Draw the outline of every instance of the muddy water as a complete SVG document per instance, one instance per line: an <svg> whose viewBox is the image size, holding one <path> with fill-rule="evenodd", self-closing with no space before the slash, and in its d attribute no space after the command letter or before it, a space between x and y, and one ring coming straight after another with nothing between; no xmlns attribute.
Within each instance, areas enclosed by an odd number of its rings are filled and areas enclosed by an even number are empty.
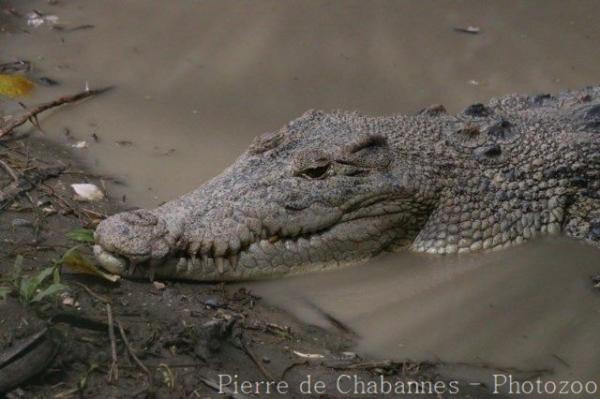
<svg viewBox="0 0 600 399"><path fill-rule="evenodd" d="M113 92L43 119L46 134L59 142L68 141L63 132L68 128L74 140L86 140L90 146L80 153L98 172L119 176L127 185L111 187L113 195L127 195L127 204L151 207L194 188L229 165L257 134L277 128L309 108L353 109L372 114L409 113L433 103L442 103L455 112L471 103L512 92L538 93L599 83L600 3L592 1L498 2L458 1L376 2L194 1L147 1L87 0L48 2L22 0L18 6L57 15L66 28L92 23L93 29L59 32L44 26L29 29L29 33L16 32L0 44L0 60L23 58L33 61L37 74L59 80L61 86L39 89L30 102L51 98L89 86L115 85ZM518 367L551 367L570 376L595 375L600 381L600 353L592 339L598 330L599 301L588 288L587 278L598 266L596 251L563 241L537 244L490 256L433 259L409 254L387 255L359 268L256 285L269 299L309 317L300 304L307 298L353 327L363 338L360 349L384 356L491 362ZM456 33L453 27L480 26L479 35Z"/></svg>
<svg viewBox="0 0 600 399"><path fill-rule="evenodd" d="M384 255L365 265L359 265L318 275L306 275L273 282L256 283L253 288L256 292L276 300L277 305L296 312L302 318L324 326L330 325L323 314L333 315L361 336L359 349L386 358L390 357L491 365L497 368L515 367L528 370L553 369L554 377L589 378L600 382L600 349L593 344L600 327L600 296L590 288L590 276L599 271L598 250L566 239L553 239L532 243L512 250L480 255L441 258L407 252Z"/></svg>

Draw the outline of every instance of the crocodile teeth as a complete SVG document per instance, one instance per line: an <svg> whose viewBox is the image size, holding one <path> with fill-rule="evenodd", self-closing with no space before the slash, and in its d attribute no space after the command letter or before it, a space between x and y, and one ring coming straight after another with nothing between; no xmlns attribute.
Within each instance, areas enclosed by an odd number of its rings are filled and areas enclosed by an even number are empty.
<svg viewBox="0 0 600 399"><path fill-rule="evenodd" d="M130 276L134 276L137 266L137 264L135 262L131 261L129 265L128 271L128 275Z"/></svg>
<svg viewBox="0 0 600 399"><path fill-rule="evenodd" d="M201 263L200 260L198 260L195 254L193 255L192 255L189 262L188 263L188 272L201 267Z"/></svg>
<svg viewBox="0 0 600 399"><path fill-rule="evenodd" d="M210 253L212 248L213 242L211 241L203 241L200 248L200 253L204 256L208 256Z"/></svg>
<svg viewBox="0 0 600 399"><path fill-rule="evenodd" d="M149 272L148 274L149 280L151 283L154 282L155 275L156 269L156 263L154 262L150 262Z"/></svg>
<svg viewBox="0 0 600 399"><path fill-rule="evenodd" d="M236 253L235 255L232 255L229 257L229 261L231 265L232 270L234 270L237 268L238 264L239 257Z"/></svg>
<svg viewBox="0 0 600 399"><path fill-rule="evenodd" d="M178 262L176 266L176 270L179 272L182 272L186 270L187 264L187 260L185 257L181 257Z"/></svg>
<svg viewBox="0 0 600 399"><path fill-rule="evenodd" d="M221 257L227 252L228 248L228 242L223 239L216 239L218 240L214 240L213 249L215 258L216 257Z"/></svg>
<svg viewBox="0 0 600 399"><path fill-rule="evenodd" d="M229 251L234 253L238 252L241 247L241 243L240 239L236 236L234 236L230 238L228 243L229 249Z"/></svg>
<svg viewBox="0 0 600 399"><path fill-rule="evenodd" d="M218 258L215 258L215 263L218 271L220 275L224 274L224 258L220 257L216 257Z"/></svg>

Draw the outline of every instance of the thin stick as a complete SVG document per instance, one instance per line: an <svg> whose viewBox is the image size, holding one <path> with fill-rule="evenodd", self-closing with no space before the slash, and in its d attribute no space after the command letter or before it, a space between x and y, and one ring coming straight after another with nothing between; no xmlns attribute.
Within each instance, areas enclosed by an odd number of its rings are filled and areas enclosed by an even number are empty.
<svg viewBox="0 0 600 399"><path fill-rule="evenodd" d="M110 304L106 303L106 308L108 323L108 332L110 340L111 346L111 355L112 361L109 368L108 377L108 382L117 381L118 379L118 360L116 346L116 341L115 337L112 310Z"/></svg>
<svg viewBox="0 0 600 399"><path fill-rule="evenodd" d="M280 380L283 381L285 381L286 376L288 372L289 372L294 368L300 366L309 366L310 364L311 363L307 360L303 361L297 362L291 364L284 369L281 376Z"/></svg>
<svg viewBox="0 0 600 399"><path fill-rule="evenodd" d="M250 397L232 390L225 386L223 386L212 379L203 376L199 376L199 380L209 387L220 393L223 393L235 399L246 399L250 398ZM194 395L199 396L198 390L193 391Z"/></svg>
<svg viewBox="0 0 600 399"><path fill-rule="evenodd" d="M32 170L28 172L26 172L14 182L10 184L2 190L0 190L0 210L4 209L7 206L18 196L32 189L45 180L60 175L60 174L64 168L58 167L48 167L48 168Z"/></svg>
<svg viewBox="0 0 600 399"><path fill-rule="evenodd" d="M90 288L84 284L83 284L79 282L75 282L73 283L77 285L84 289L88 294L101 302L105 303L106 304L110 304L111 300L95 292Z"/></svg>
<svg viewBox="0 0 600 399"><path fill-rule="evenodd" d="M243 338L241 339L240 340L242 349L259 369L264 376L270 381L276 381L272 374L271 374L257 357L244 342Z"/></svg>
<svg viewBox="0 0 600 399"><path fill-rule="evenodd" d="M15 171L5 162L1 160L0 161L0 165L10 176L13 180L13 181L17 182L19 179L19 177Z"/></svg>
<svg viewBox="0 0 600 399"><path fill-rule="evenodd" d="M357 370L364 369L385 368L394 367L403 365L403 363L395 362L388 360L384 360L382 361L374 361L357 363L349 364L327 364L324 366L337 370Z"/></svg>
<svg viewBox="0 0 600 399"><path fill-rule="evenodd" d="M49 109L57 107L64 104L76 102L83 99L100 94L110 89L110 87L106 88L92 90L88 90L72 95L64 96L52 101L38 105L33 108L27 110L27 112L8 120L5 125L0 126L0 138L13 132L14 129L26 123L28 120L35 124L35 119L37 115Z"/></svg>
<svg viewBox="0 0 600 399"><path fill-rule="evenodd" d="M152 384L152 375L148 368L143 364L136 354L129 342L125 332L120 322L116 321L120 335L125 346L129 354L134 361L141 370L145 372L148 378L150 384Z"/></svg>

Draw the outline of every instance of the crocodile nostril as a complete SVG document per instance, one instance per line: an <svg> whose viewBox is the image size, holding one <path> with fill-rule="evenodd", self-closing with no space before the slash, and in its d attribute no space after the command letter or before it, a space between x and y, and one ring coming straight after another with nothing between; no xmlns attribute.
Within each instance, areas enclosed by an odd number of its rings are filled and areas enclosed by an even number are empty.
<svg viewBox="0 0 600 399"><path fill-rule="evenodd" d="M479 160L492 159L499 157L502 153L502 150L499 144L493 144L477 148L474 152L474 157Z"/></svg>
<svg viewBox="0 0 600 399"><path fill-rule="evenodd" d="M479 117L483 117L487 116L491 114L491 111L484 105L480 103L470 105L462 112L466 115Z"/></svg>

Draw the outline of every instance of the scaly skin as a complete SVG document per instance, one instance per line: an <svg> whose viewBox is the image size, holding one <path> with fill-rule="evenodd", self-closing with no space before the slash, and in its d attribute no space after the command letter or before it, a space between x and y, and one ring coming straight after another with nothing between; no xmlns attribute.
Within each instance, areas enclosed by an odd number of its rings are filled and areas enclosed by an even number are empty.
<svg viewBox="0 0 600 399"><path fill-rule="evenodd" d="M450 254L505 248L538 236L563 234L598 244L600 238L600 86L550 96L509 96L490 100L489 105L474 104L456 116L448 115L441 106L432 107L412 116L369 117L351 113L310 111L276 132L261 135L225 172L193 191L156 209L120 213L105 220L97 227L95 253L103 268L119 274L210 281L249 279L318 270L369 258L383 251L405 247L432 254Z"/></svg>

